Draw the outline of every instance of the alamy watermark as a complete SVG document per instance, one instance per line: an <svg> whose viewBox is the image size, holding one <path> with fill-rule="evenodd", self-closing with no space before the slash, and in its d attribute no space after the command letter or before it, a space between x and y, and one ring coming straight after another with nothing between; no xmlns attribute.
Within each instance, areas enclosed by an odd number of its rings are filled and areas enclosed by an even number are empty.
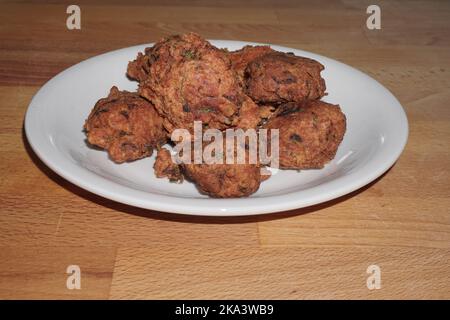
<svg viewBox="0 0 450 320"><path fill-rule="evenodd" d="M368 266L366 273L370 275L369 276L366 281L367 288L370 290L379 289L381 289L381 268L377 265L376 264Z"/></svg>
<svg viewBox="0 0 450 320"><path fill-rule="evenodd" d="M71 5L67 7L66 12L66 13L70 15L67 17L66 24L67 29L72 30L76 29L79 30L81 29L81 10L79 6L77 5Z"/></svg>
<svg viewBox="0 0 450 320"><path fill-rule="evenodd" d="M381 29L381 8L377 5L369 5L366 10L366 13L371 15L367 18L366 23L366 25L369 30L377 30Z"/></svg>
<svg viewBox="0 0 450 320"><path fill-rule="evenodd" d="M175 129L172 133L171 138L176 144L172 158L175 163L180 164L256 164L263 166L269 166L275 169L279 168L279 129L249 129L245 130L241 129L226 129L224 132L218 129L208 129L203 132L203 126L201 121L194 121L194 132L193 136L187 129ZM261 170L261 174L269 174L268 170Z"/></svg>
<svg viewBox="0 0 450 320"><path fill-rule="evenodd" d="M81 289L81 270L79 266L77 265L69 265L66 270L66 273L69 274L69 275L66 281L66 285L67 289L72 290L77 289L77 290Z"/></svg>

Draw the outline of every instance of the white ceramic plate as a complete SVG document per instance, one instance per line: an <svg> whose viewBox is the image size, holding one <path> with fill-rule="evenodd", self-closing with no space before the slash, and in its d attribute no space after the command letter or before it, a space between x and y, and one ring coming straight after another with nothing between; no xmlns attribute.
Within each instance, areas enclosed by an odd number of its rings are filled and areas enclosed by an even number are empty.
<svg viewBox="0 0 450 320"><path fill-rule="evenodd" d="M389 91L372 78L353 68L329 58L308 52L279 46L271 46L276 50L290 52L318 60L326 67L322 74L325 79L328 94L323 100L340 105L347 118L347 132L334 160L323 169L304 171L282 170L261 185L259 190L248 198L230 199L213 199L200 194L193 183L176 184L155 177L153 170L154 157L118 165L109 160L106 152L91 149L86 145L82 127L92 107L98 99L107 95L111 86L116 85L121 89L133 91L137 88L137 83L128 80L125 74L127 63L148 45L142 45L106 53L84 61L60 73L43 86L32 100L26 114L25 127L28 140L35 152L47 166L69 181L87 190L113 200L135 206L159 211L198 215L230 216L237 215L248 215L283 211L312 205L336 198L360 188L378 177L391 167L400 155L407 141L408 125L406 116L399 102ZM232 41L211 41L215 46L235 50L252 43Z"/></svg>

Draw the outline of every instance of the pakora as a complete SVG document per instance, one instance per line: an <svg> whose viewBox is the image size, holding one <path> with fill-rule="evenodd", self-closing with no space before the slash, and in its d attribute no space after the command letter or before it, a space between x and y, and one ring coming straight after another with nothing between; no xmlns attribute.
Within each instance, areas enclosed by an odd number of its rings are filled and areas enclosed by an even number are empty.
<svg viewBox="0 0 450 320"><path fill-rule="evenodd" d="M323 168L326 163L333 159L346 131L346 118L339 106L320 101L314 101L310 100L299 103L289 103L281 106L277 111L276 116L272 117L263 127L267 129L279 129L279 160L280 168L285 169L318 169Z"/></svg>
<svg viewBox="0 0 450 320"><path fill-rule="evenodd" d="M279 104L289 102L299 102L305 100L314 100L319 99L325 95L326 88L324 79L319 75L324 68L323 65L316 61L308 58L296 56L292 54L279 52L273 52L260 56L249 63L245 71L245 78L246 92L255 102L263 104Z"/></svg>
<svg viewBox="0 0 450 320"><path fill-rule="evenodd" d="M165 144L167 140L167 133L163 127L163 121L154 108L152 104L135 93L124 91L120 91L114 86L107 97L99 100L95 105L84 125L85 132L89 143L108 151L110 158L117 163L135 160L152 155L153 149Z"/></svg>

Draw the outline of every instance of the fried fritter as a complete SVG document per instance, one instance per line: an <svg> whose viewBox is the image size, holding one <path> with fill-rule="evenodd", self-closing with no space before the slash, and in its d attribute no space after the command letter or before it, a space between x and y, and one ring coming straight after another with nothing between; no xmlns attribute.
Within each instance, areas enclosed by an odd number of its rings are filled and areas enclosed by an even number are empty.
<svg viewBox="0 0 450 320"><path fill-rule="evenodd" d="M201 193L218 198L227 198L248 196L257 191L261 182L268 179L271 175L262 175L261 167L256 159L257 164L249 162L249 152L245 146L235 143L234 150L235 158L232 164L226 164L226 142L224 133L224 148L218 157L223 163L209 163L202 157L202 163L195 163L194 158L193 144L191 147L192 156L190 161L177 163L173 160L169 151L165 148L161 148L158 153L154 166L156 176L159 178L167 177L170 181L182 182L184 177L195 184ZM241 150L245 157L244 163L238 163L238 154ZM207 147L210 142L203 142L203 148Z"/></svg>
<svg viewBox="0 0 450 320"><path fill-rule="evenodd" d="M150 65L151 65L151 60L150 55L147 54L147 50L148 48L145 49L146 53L144 54L140 52L139 52L137 57L134 61L130 61L127 68L127 74L129 78L139 81L143 81L148 77Z"/></svg>
<svg viewBox="0 0 450 320"><path fill-rule="evenodd" d="M254 60L270 52L275 52L268 46L254 46L246 45L242 49L230 52L229 55L233 67L241 78L244 79L245 70L248 64Z"/></svg>
<svg viewBox="0 0 450 320"><path fill-rule="evenodd" d="M162 148L158 150L156 159L154 165L155 174L158 178L162 178L166 177L172 182L183 182L183 177L182 168L172 160L171 156L170 151L165 148Z"/></svg>
<svg viewBox="0 0 450 320"><path fill-rule="evenodd" d="M243 164L232 163L234 164L208 164L204 163L200 164L183 164L185 176L196 184L201 193L207 194L212 197L222 198L245 197L257 191L262 180L260 166L256 164L251 164L247 161Z"/></svg>
<svg viewBox="0 0 450 320"><path fill-rule="evenodd" d="M241 197L248 196L258 190L261 181L265 180L261 173L261 167L256 156L254 158L250 156L250 149L244 141L239 142L234 138L227 143L226 134L222 132L223 149L219 150L215 148L211 149L210 141L203 141L203 150L201 159L195 159L195 155L193 145L191 147L191 161L185 159L180 165L186 178L195 183L200 192L208 195L212 197L223 198ZM233 159L228 158L228 152L235 154ZM198 164L196 161L202 161ZM212 158L206 158L207 156Z"/></svg>
<svg viewBox="0 0 450 320"><path fill-rule="evenodd" d="M276 113L265 125L264 128L271 129L279 129L279 156L280 168L285 169L318 169L323 168L326 163L333 159L346 131L346 118L338 105L334 105L317 100L315 101L306 101L299 103L291 103L280 106Z"/></svg>
<svg viewBox="0 0 450 320"><path fill-rule="evenodd" d="M319 73L324 69L323 65L316 61L308 58L296 56L292 54L279 52L270 52L255 59L248 64L245 73L246 92L255 102L265 104L277 104L289 102L299 102L306 99L314 100L319 99L325 94L325 82Z"/></svg>
<svg viewBox="0 0 450 320"><path fill-rule="evenodd" d="M135 160L151 155L154 148L158 150L153 168L157 177L180 183L185 179L194 182L201 193L218 198L246 197L257 191L261 183L270 177L272 172L267 166L275 164L266 151L271 150L270 142L266 147L259 139L265 139L265 133L260 129L279 129L279 164L281 169L319 169L334 158L346 131L346 118L339 106L320 101L325 94L326 86L321 74L324 65L314 60L289 53L278 52L267 46L246 46L239 50L230 52L226 49L217 48L196 33L189 33L164 38L151 47L147 48L128 64L127 76L139 82L138 93L122 91L113 86L109 95L96 103L84 125L88 143L107 150L111 159L118 163ZM223 134L224 150L217 151L225 163L193 162L184 162L174 158L169 150L160 146L167 142L175 129L187 129L192 135L195 121L202 121L204 129L219 129L218 136ZM231 164L226 164L226 129L255 129L261 131L247 132L248 140L234 145L235 162ZM186 142L191 148L182 151L192 155L199 153L191 147L198 144L187 138ZM237 164L238 152L247 159L244 164ZM209 141L203 141L198 145L203 146L203 156ZM210 130L206 137L218 138ZM256 150L261 151L261 155L251 153Z"/></svg>
<svg viewBox="0 0 450 320"><path fill-rule="evenodd" d="M256 165L244 164L190 164L184 166L186 176L196 184L201 193L207 194L212 197L222 198L245 197L257 191L261 182L260 168Z"/></svg>
<svg viewBox="0 0 450 320"><path fill-rule="evenodd" d="M257 127L261 123L263 119L263 114L261 113L261 109L252 99L247 96L243 96L243 100L237 115L233 119L232 126L237 128L248 129L253 129Z"/></svg>
<svg viewBox="0 0 450 320"><path fill-rule="evenodd" d="M154 149L165 143L167 139L167 133L164 129L162 123L162 119L155 110L152 104L135 93L124 91L120 91L114 85L111 89L107 98L100 99L95 105L84 125L85 130L88 142L103 149L107 150L111 159L118 163L135 160L151 155Z"/></svg>
<svg viewBox="0 0 450 320"><path fill-rule="evenodd" d="M193 33L188 33L181 35L173 35L162 39L151 47L145 48L144 53L138 53L137 58L133 61L129 62L127 70L127 75L131 78L139 81L143 81L147 79L150 73L150 69L153 64L156 63L153 67L155 72L163 75L170 71L173 65L185 58L193 58L193 54L198 51L202 51L207 50L213 47L212 45L197 34Z"/></svg>
<svg viewBox="0 0 450 320"><path fill-rule="evenodd" d="M247 98L242 89L236 72L232 69L230 59L225 52L216 48L204 39L192 32L184 35L171 37L158 42L155 46L146 50L147 60L141 57L137 60L146 60L146 71L148 66L148 76L140 82L139 91L140 95L152 101L158 111L164 119L164 126L170 133L176 128L184 128L192 131L194 121L202 121L204 125L210 128L225 129L232 126L235 117L239 116L239 109ZM129 74L141 79L144 73L135 72L134 64L140 63L136 60L129 69Z"/></svg>

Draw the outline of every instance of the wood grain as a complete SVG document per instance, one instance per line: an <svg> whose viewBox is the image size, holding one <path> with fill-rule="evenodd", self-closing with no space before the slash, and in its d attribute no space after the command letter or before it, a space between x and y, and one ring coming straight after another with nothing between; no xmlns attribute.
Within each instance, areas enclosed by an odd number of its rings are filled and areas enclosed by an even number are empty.
<svg viewBox="0 0 450 320"><path fill-rule="evenodd" d="M449 281L445 274L448 267L445 251L419 248L406 249L364 248L353 247L341 248L250 248L246 246L225 246L213 249L196 248L180 246L176 248L165 247L149 248L123 247L118 250L110 294L112 299L138 299L145 298L168 299L178 298L191 299L232 299L237 297L245 299L327 299L366 298L371 299L405 297L420 299L425 298L438 298L448 294ZM369 291L366 286L366 269L369 263L379 265L382 271L382 289ZM176 252L167 256L166 252ZM127 276L131 272L133 277Z"/></svg>
<svg viewBox="0 0 450 320"><path fill-rule="evenodd" d="M153 298L276 298L307 299L311 298L426 299L450 298L450 157L448 145L450 134L450 3L445 1L381 1L382 30L370 31L365 27L366 9L370 2L353 0L300 2L292 0L232 1L147 1L141 0L123 1L77 0L82 10L82 30L70 31L65 28L66 8L73 1L2 1L0 5L0 287L0 298L96 299ZM409 141L400 159L385 175L360 190L336 200L309 208L253 217L221 218L193 217L154 212L119 204L84 191L56 175L37 158L24 138L23 119L31 98L46 81L62 70L86 58L115 49L158 40L163 35L195 30L210 39L230 39L280 44L315 52L343 61L371 75L394 93L406 110L410 126ZM80 265L82 275L82 290L68 290L66 268L72 264ZM382 272L382 288L368 291L366 268L373 263L379 265Z"/></svg>

